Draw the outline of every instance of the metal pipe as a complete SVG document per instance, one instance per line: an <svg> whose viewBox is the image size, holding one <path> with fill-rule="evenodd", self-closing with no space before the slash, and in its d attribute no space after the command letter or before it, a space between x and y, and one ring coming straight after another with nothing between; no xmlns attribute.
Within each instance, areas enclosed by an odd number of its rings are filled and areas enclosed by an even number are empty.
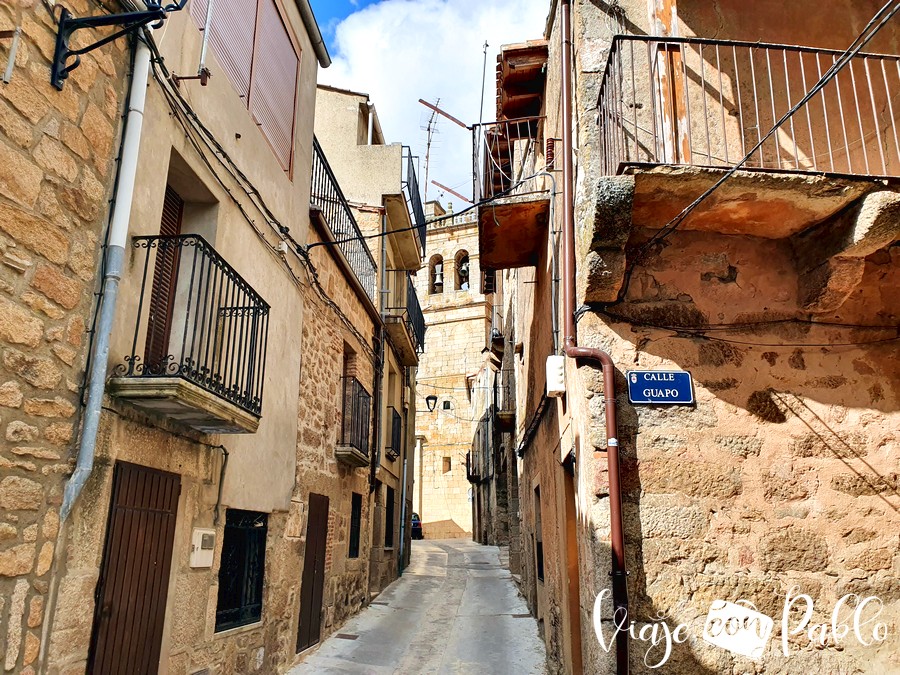
<svg viewBox="0 0 900 675"><path fill-rule="evenodd" d="M75 471L65 487L59 519L65 521L92 472L106 378L111 334L114 321L119 282L121 278L136 176L151 54L147 44L138 38L137 43L125 131L122 148L119 181L115 198L106 253L102 301L95 337L94 350L89 377L80 444Z"/></svg>
<svg viewBox="0 0 900 675"><path fill-rule="evenodd" d="M373 143L374 129L374 116L375 112L374 105L371 101L367 101L368 121L368 137L367 143L370 147Z"/></svg>
<svg viewBox="0 0 900 675"><path fill-rule="evenodd" d="M319 63L322 68L326 68L330 66L332 62L311 6L309 0L295 0L299 10L305 27L313 44L313 48Z"/></svg>
<svg viewBox="0 0 900 675"><path fill-rule="evenodd" d="M207 0L207 6L203 32L203 36L199 61L198 72L198 76L202 76L205 69L205 63L208 47L210 28L212 16L212 11L215 0Z"/></svg>
<svg viewBox="0 0 900 675"><path fill-rule="evenodd" d="M8 84L11 80L13 72L21 34L21 27L19 26L14 29L9 53L7 66L2 79L4 83Z"/></svg>
<svg viewBox="0 0 900 675"><path fill-rule="evenodd" d="M578 347L575 317L575 273L576 267L572 120L572 57L571 0L561 0L561 26L562 68L561 79L563 163L563 311L565 326L564 350L567 357L601 364L603 379L604 405L607 437L612 561L612 590L615 616L623 612L622 619L627 620L627 589L624 538L621 499L621 490L615 398L615 366L609 354L597 348ZM620 675L629 673L627 631L618 631L616 641L616 672Z"/></svg>

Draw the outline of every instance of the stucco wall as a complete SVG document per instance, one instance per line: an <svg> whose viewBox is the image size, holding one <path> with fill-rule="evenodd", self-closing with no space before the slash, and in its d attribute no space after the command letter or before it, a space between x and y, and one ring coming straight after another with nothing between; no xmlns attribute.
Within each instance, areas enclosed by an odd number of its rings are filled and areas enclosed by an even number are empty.
<svg viewBox="0 0 900 675"><path fill-rule="evenodd" d="M300 286L308 283L301 262L290 252L284 259L275 251L280 235L263 218L238 182L208 153L212 168L202 162L151 76L147 100L129 234L158 234L166 182L186 197L184 231L202 234L220 254L271 305L261 421L256 434L204 437L159 418L149 418L115 399L107 399L98 446L98 465L63 534L64 552L58 562L59 583L51 636L48 672L75 672L85 665L93 615L94 591L103 550L113 463L122 460L179 473L182 479L162 647L161 672L185 673L208 667L226 672L275 672L293 658L299 598L300 545L285 534L295 482L297 448L304 303ZM286 19L299 41L301 62L292 175L284 171L211 51L206 61L213 74L207 87L189 80L179 90L236 165L242 169L276 219L301 243L307 237L316 59L296 6L285 2ZM218 577L225 511L229 507L269 513L262 621L250 626L215 634ZM143 258L128 248L110 351L110 370L129 354L137 316ZM202 35L186 11L173 13L155 37L171 73L186 74L196 71ZM193 527L213 527L222 455L212 445L224 444L229 451L212 568L191 569L187 564ZM248 211L256 226L248 223L227 191Z"/></svg>

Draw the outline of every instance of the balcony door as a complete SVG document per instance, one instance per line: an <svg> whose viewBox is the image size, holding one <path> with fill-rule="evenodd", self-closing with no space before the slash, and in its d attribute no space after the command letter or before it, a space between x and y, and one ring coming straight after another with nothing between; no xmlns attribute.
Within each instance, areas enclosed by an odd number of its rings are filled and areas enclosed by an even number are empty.
<svg viewBox="0 0 900 675"><path fill-rule="evenodd" d="M145 366L154 371L162 371L166 366L166 358L169 354L169 344L176 293L180 253L180 248L173 242L159 240L157 248L149 306L148 328L145 349ZM182 233L182 223L184 208L184 199L167 184L165 194L160 229L160 237L177 236Z"/></svg>

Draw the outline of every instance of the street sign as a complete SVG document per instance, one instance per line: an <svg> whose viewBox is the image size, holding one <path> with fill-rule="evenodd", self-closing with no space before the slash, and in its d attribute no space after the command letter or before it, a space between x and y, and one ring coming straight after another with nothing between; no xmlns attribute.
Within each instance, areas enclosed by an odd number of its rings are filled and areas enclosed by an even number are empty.
<svg viewBox="0 0 900 675"><path fill-rule="evenodd" d="M638 370L626 371L628 386L629 402L639 404L657 404L686 405L693 404L694 400L691 376L688 371Z"/></svg>

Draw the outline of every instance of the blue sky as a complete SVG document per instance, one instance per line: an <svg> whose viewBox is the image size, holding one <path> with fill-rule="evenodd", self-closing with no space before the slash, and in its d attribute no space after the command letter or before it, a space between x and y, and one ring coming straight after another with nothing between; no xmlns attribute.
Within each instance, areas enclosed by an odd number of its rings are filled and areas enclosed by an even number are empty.
<svg viewBox="0 0 900 675"><path fill-rule="evenodd" d="M349 15L371 4L376 4L378 0L310 0L315 15L326 42L329 52L333 55L335 51L335 29L338 23Z"/></svg>
<svg viewBox="0 0 900 675"><path fill-rule="evenodd" d="M467 124L495 118L494 70L500 45L542 37L550 0L310 0L333 62L330 68L318 70L318 82L369 94L375 106L387 142L407 144L420 159L420 182L424 182L424 156L429 155L429 176L427 197L460 201L431 183L433 179L463 194L472 194L472 134L442 117L435 118L431 145L427 144L427 130L432 112L417 102L420 98L435 103ZM479 110L483 76L487 84L483 113ZM483 44L489 42L485 74Z"/></svg>

